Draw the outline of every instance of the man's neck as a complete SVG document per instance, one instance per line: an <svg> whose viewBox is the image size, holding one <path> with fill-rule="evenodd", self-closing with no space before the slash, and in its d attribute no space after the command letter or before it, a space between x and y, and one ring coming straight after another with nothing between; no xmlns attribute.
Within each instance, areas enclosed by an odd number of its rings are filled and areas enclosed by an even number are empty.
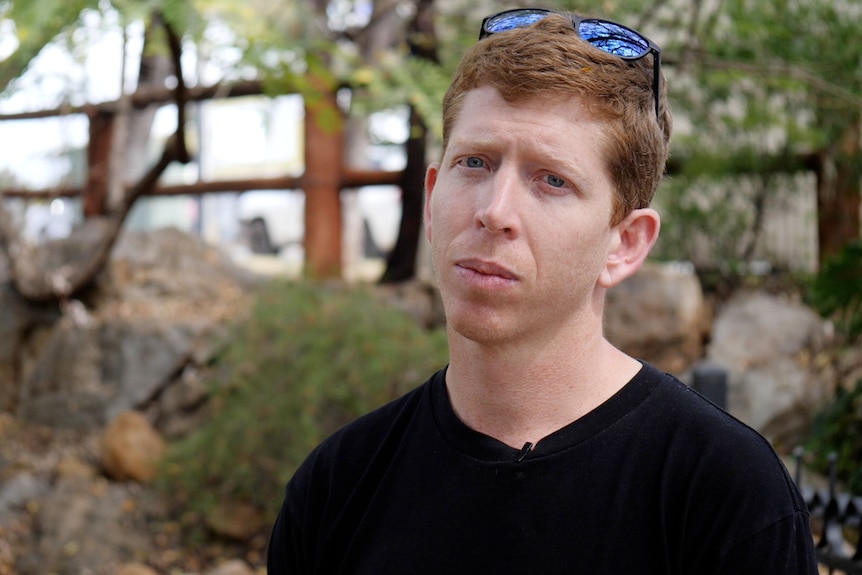
<svg viewBox="0 0 862 575"><path fill-rule="evenodd" d="M614 347L600 335L589 341L579 341L577 347L549 345L539 348L522 345L486 346L450 335L450 363L447 373L447 387L454 411L464 423L474 429L519 449L527 442L535 443L593 410L624 386L640 370L640 364Z"/></svg>

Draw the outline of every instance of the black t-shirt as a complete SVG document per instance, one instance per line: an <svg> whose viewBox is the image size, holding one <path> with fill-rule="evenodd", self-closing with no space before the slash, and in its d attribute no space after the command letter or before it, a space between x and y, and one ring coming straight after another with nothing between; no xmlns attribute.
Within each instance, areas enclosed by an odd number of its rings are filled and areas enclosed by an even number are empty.
<svg viewBox="0 0 862 575"><path fill-rule="evenodd" d="M669 375L647 364L627 385L595 410L538 442L521 460L519 451L464 425L453 412L446 391L444 369L416 390L342 428L313 451L288 484L284 504L273 531L268 558L268 575L301 574L587 574L791 575L817 573L807 509L783 465L765 439Z"/></svg>

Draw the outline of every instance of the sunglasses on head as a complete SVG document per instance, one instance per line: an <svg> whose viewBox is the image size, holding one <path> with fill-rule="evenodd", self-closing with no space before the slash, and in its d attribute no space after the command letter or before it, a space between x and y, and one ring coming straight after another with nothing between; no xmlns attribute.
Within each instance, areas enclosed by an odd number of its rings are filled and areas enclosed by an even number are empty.
<svg viewBox="0 0 862 575"><path fill-rule="evenodd" d="M479 39L501 32L528 26L541 20L552 14L560 14L571 19L574 29L578 36L600 50L627 60L637 60L649 54L653 54L653 89L656 117L659 118L659 90L661 49L653 42L638 32L620 24L607 20L591 18L582 18L573 14L566 14L538 8L527 8L510 10L486 17L483 21Z"/></svg>

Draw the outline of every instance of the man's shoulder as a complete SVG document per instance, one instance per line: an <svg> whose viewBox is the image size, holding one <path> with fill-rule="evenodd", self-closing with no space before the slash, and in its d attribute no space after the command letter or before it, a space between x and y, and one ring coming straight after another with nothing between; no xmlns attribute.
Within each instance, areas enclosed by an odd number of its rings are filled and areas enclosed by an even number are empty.
<svg viewBox="0 0 862 575"><path fill-rule="evenodd" d="M709 498L709 493L723 493L724 498L744 500L751 505L775 506L773 511L779 515L802 510L804 506L788 472L773 446L762 434L727 411L717 406L672 375L664 374L653 368L650 377L660 379L649 407L666 435L666 462L688 485L703 490L700 496Z"/></svg>
<svg viewBox="0 0 862 575"><path fill-rule="evenodd" d="M729 411L720 407L672 374L666 373L646 363L640 376L649 381L654 390L649 410L657 410L669 425L677 432L685 431L688 444L713 439L725 445L737 441L754 444L761 449L772 450L771 445L759 432L735 416Z"/></svg>
<svg viewBox="0 0 862 575"><path fill-rule="evenodd" d="M669 433L663 464L668 471L669 487L666 493L668 509L677 509L693 533L703 534L702 541L688 541L692 554L730 565L741 557L750 565L759 565L751 556L752 546L759 547L765 564L769 553L783 554L791 544L810 545L807 508L787 469L769 440L758 431L711 402L675 377L654 370L650 376L658 379L651 405L667 423L662 427ZM718 531L726 533L720 541L711 541L705 534ZM788 539L788 531L802 533L795 542Z"/></svg>

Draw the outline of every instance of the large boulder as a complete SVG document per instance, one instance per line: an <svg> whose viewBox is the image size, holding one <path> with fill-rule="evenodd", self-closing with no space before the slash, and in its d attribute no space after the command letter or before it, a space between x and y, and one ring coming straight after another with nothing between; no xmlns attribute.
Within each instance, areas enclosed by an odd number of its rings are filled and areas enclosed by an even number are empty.
<svg viewBox="0 0 862 575"><path fill-rule="evenodd" d="M20 325L29 325L21 319L5 329L16 330L16 349L29 351L27 356L19 355L14 395L17 415L35 422L81 430L99 430L124 410L146 409L153 419L170 420L170 414L159 413L163 396L178 409L175 395L165 391L186 372L206 365L226 339L228 325L248 310L247 288L255 280L228 260L220 251L197 238L171 228L148 233L138 232L126 233L120 238L98 290L84 303L75 300L66 305L61 319L49 327L24 333Z"/></svg>
<svg viewBox="0 0 862 575"><path fill-rule="evenodd" d="M60 317L59 307L55 304L36 304L26 301L13 289L4 275L0 272L0 328L0 413L10 413L16 410L18 403L18 386L14 384L19 380L22 363L33 362L32 353L33 343L44 339L50 328Z"/></svg>
<svg viewBox="0 0 862 575"><path fill-rule="evenodd" d="M710 309L705 301L700 281L692 270L682 265L647 263L633 276L608 291L605 312L605 334L610 341L630 355L650 362L667 372L680 374L702 357L705 335L709 330Z"/></svg>
<svg viewBox="0 0 862 575"><path fill-rule="evenodd" d="M145 494L134 490L134 484L122 484L76 477L61 477L35 508L35 529L39 539L18 558L15 571L21 575L43 575L50 572L59 575L77 575L83 573L115 573L120 565L137 556L146 556L152 546L143 517L137 513L132 513L131 501L140 501Z"/></svg>
<svg viewBox="0 0 862 575"><path fill-rule="evenodd" d="M804 436L814 413L828 398L834 383L824 379L816 359L828 347L830 330L829 324L795 298L787 295L774 295L761 291L737 292L720 308L713 325L711 341L707 349L707 359L713 364L726 370L728 375L728 410L740 419L765 434L776 443L791 443Z"/></svg>

